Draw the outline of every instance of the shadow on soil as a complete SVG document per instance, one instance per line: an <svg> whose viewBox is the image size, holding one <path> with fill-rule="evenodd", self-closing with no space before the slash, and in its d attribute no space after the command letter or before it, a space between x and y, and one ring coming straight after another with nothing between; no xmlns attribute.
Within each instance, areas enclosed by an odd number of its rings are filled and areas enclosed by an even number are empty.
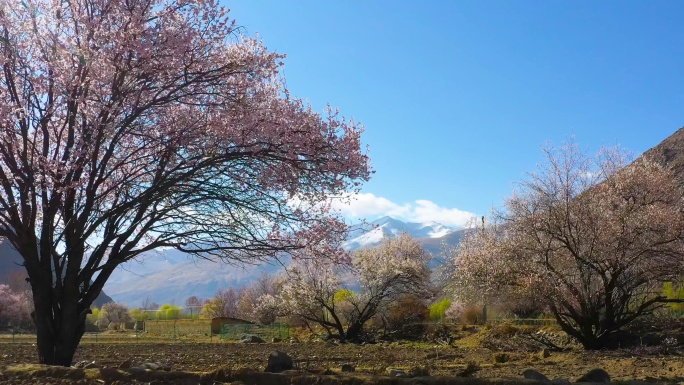
<svg viewBox="0 0 684 385"><path fill-rule="evenodd" d="M330 372L324 373L311 373L293 370L280 373L267 373L249 369L230 370L226 368L204 373L151 371L152 370L107 368L91 369L83 369L45 366L33 364L0 367L0 382L21 384L32 383L46 383L109 384L152 384L197 385L235 384L244 385L306 385L310 384L327 385L460 385L468 384L480 385L527 385L544 382L514 378L501 378L485 379L481 378L432 376L411 378L393 378L367 374ZM619 381L612 384L646 384L646 382L632 381Z"/></svg>

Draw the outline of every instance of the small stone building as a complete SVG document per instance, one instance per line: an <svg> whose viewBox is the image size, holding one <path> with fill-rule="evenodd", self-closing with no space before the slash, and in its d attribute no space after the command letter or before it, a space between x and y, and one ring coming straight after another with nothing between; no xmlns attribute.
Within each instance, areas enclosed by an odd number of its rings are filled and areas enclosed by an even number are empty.
<svg viewBox="0 0 684 385"><path fill-rule="evenodd" d="M217 318L212 318L211 323L211 328L212 334L220 334L222 325L227 324L232 324L230 325L239 324L244 324L246 325L255 323L249 321L236 318L228 317L215 317Z"/></svg>

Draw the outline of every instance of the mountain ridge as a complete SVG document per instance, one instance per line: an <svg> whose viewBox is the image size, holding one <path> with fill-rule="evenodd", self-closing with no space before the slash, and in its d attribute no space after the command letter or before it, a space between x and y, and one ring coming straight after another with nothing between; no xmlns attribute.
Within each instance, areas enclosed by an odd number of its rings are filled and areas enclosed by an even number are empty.
<svg viewBox="0 0 684 385"><path fill-rule="evenodd" d="M211 297L219 289L225 289L232 286L236 288L249 284L263 273L276 274L283 268L277 263L254 266L237 267L221 262L215 262L191 257L175 250L166 250L147 256L143 262L130 262L115 270L105 287L107 291L115 300L131 306L139 306L142 300L148 296L157 303L171 303L182 306L186 298L194 295L201 298ZM426 250L434 255L441 254L444 242L447 247L454 246L463 234L463 230L455 229L433 222L420 223L406 222L387 216L359 226L350 232L349 239L343 247L350 251L377 245L385 238L399 235L403 231L415 236Z"/></svg>

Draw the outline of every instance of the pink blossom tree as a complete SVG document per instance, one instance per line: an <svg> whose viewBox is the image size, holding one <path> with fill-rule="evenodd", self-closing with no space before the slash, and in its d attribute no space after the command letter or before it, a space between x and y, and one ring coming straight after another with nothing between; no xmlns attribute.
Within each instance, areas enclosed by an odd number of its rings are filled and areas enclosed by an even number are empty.
<svg viewBox="0 0 684 385"><path fill-rule="evenodd" d="M681 196L672 173L647 158L640 158L629 165L625 153L616 149L603 150L593 157L581 153L576 145L571 143L559 149L544 149L548 160L539 170L522 183L490 225L474 231L462 241L455 256L454 285L462 298L493 300L497 297L533 301L547 308L554 316L565 332L574 337L588 349L597 349L606 346L621 328L638 318L651 313L669 301L662 293L663 283L680 276L684 263L684 215Z"/></svg>
<svg viewBox="0 0 684 385"><path fill-rule="evenodd" d="M5 326L8 324L20 322L22 318L22 305L21 296L11 291L9 286L4 284L0 284L0 327Z"/></svg>
<svg viewBox="0 0 684 385"><path fill-rule="evenodd" d="M190 313L190 318L194 318L194 316L199 315L200 312L202 308L202 300L201 300L196 296L191 296L186 299L185 303L185 307L186 311Z"/></svg>
<svg viewBox="0 0 684 385"><path fill-rule="evenodd" d="M205 318L228 317L237 317L238 309L239 296L237 291L232 286L228 289L219 289L212 298L206 299L201 309L201 313Z"/></svg>
<svg viewBox="0 0 684 385"><path fill-rule="evenodd" d="M314 113L304 101L291 97L279 73L283 55L269 52L259 41L239 36L225 10L213 0L79 0L65 2L30 0L0 2L0 235L22 255L33 292L39 363L69 366L83 333L90 306L117 265L156 248L170 247L205 258L222 258L234 262L258 262L343 234L346 226L328 212L328 197L357 189L370 175L368 160L360 145L361 126L330 109L325 115Z"/></svg>

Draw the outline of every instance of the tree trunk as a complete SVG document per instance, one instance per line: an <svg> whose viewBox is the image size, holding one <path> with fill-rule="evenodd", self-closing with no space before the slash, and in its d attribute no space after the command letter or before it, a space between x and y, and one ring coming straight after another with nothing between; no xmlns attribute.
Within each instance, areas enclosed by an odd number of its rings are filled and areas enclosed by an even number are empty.
<svg viewBox="0 0 684 385"><path fill-rule="evenodd" d="M48 326L48 322L36 322L37 332L38 336L37 341L39 360L40 364L70 367L76 351L85 328L84 327L85 322L82 322L80 327L77 325L68 325L60 327L59 330L53 330Z"/></svg>
<svg viewBox="0 0 684 385"><path fill-rule="evenodd" d="M78 295L68 298L63 297L58 306L53 306L51 289L45 290L38 290L34 289L34 300L35 310L33 318L37 333L37 345L40 364L59 366L71 366L75 352L85 331L86 314L79 314L78 307Z"/></svg>
<svg viewBox="0 0 684 385"><path fill-rule="evenodd" d="M595 335L591 334L589 335L584 335L579 341L582 345L585 350L599 350L605 347L608 340L607 338L599 337Z"/></svg>
<svg viewBox="0 0 684 385"><path fill-rule="evenodd" d="M568 322L556 312L554 310L554 315L559 325L567 334L573 337L582 345L585 350L598 350L604 348L610 339L610 333L604 333L599 336L593 325L595 324L594 320L588 319L573 319L575 324L571 324Z"/></svg>
<svg viewBox="0 0 684 385"><path fill-rule="evenodd" d="M348 328L345 334L345 340L351 342L358 341L363 327L363 323L356 321L358 322L353 322Z"/></svg>
<svg viewBox="0 0 684 385"><path fill-rule="evenodd" d="M78 326L73 322L59 325L59 327L52 326L57 323L49 318L44 318L43 322L40 319L40 313L36 311L37 344L40 364L60 366L72 366L73 358L85 329L85 320L78 322Z"/></svg>

